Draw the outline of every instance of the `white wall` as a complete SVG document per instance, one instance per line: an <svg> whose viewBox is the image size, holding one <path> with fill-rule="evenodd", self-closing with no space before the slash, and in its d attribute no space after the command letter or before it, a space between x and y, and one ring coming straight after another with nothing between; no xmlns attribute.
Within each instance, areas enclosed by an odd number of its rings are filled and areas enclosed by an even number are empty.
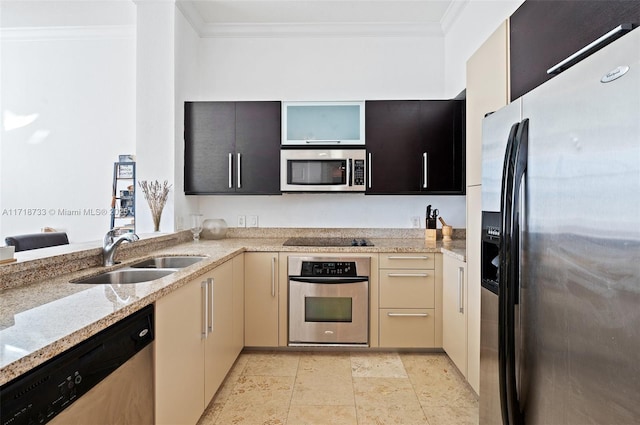
<svg viewBox="0 0 640 425"><path fill-rule="evenodd" d="M201 39L199 52L201 88L192 100L354 100L377 99L440 99L444 97L444 41L442 36L382 36L368 37L226 37ZM258 215L260 227L349 227L404 228L412 227L411 217L419 217L420 226L424 227L425 206L432 203L454 227L465 226L464 196L365 196L361 194L287 194L282 196L217 196L195 197L205 218L224 218L230 226L237 226L237 215Z"/></svg>
<svg viewBox="0 0 640 425"><path fill-rule="evenodd" d="M198 201L196 197L188 197L184 195L184 140L183 136L184 128L184 102L197 96L198 90L198 72L199 62L198 57L199 37L180 11L176 11L175 23L175 145L174 206L175 229L180 230L189 226L188 218L190 213L198 211Z"/></svg>
<svg viewBox="0 0 640 425"><path fill-rule="evenodd" d="M1 53L1 110L4 121L0 142L0 244L10 235L38 232L45 226L66 230L71 241L100 240L109 228L109 216L103 213L110 208L113 166L119 154L135 154L135 37L132 27L111 27L81 28L63 28L2 30ZM7 114L38 117L23 128L7 129ZM74 211L74 215L63 215L62 210ZM36 209L30 215L23 209ZM90 208L98 215L89 215Z"/></svg>
<svg viewBox="0 0 640 425"><path fill-rule="evenodd" d="M174 3L163 1L157 2L136 2L136 40L137 44L136 71L137 79L136 94L137 110L136 131L138 174L138 181L166 181L172 185L167 202L163 210L160 231L167 232L174 231L175 160L175 59L174 55L176 10ZM139 234L153 231L153 222L149 207L140 189L136 201L136 229Z"/></svg>
<svg viewBox="0 0 640 425"><path fill-rule="evenodd" d="M237 226L237 215L258 215L259 227L368 228L413 228L412 217L418 217L419 227L424 228L425 209L428 204L432 204L433 208L438 208L442 217L451 225L458 228L465 228L465 196L366 196L362 194L287 194L280 196L213 196L199 197L200 208L205 218L224 218L231 227Z"/></svg>
<svg viewBox="0 0 640 425"><path fill-rule="evenodd" d="M201 99L218 100L255 100L260 99L283 100L332 100L444 98L444 71L442 64L444 57L443 38L439 36L409 37L380 36L380 37L283 37L202 38L200 51L202 83L200 94Z"/></svg>
<svg viewBox="0 0 640 425"><path fill-rule="evenodd" d="M525 0L467 0L464 4L452 23L446 30L444 45L445 52L444 71L446 76L444 92L446 97L454 97L465 88L466 70L466 62L503 21L509 17Z"/></svg>

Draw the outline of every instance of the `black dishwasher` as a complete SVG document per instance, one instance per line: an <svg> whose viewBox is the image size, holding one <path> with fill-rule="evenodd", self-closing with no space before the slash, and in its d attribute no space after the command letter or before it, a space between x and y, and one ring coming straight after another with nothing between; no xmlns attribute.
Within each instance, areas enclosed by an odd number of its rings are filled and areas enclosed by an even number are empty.
<svg viewBox="0 0 640 425"><path fill-rule="evenodd" d="M1 425L36 424L47 423L64 410L153 341L154 337L154 310L152 304L123 319L86 340L0 387L0 421Z"/></svg>

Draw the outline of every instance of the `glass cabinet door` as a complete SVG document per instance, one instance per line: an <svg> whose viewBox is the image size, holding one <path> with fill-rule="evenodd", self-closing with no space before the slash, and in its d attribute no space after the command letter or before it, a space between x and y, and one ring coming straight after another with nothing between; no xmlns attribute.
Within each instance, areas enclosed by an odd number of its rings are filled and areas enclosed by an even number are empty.
<svg viewBox="0 0 640 425"><path fill-rule="evenodd" d="M283 102L283 145L321 145L325 144L342 145L364 145L364 102Z"/></svg>

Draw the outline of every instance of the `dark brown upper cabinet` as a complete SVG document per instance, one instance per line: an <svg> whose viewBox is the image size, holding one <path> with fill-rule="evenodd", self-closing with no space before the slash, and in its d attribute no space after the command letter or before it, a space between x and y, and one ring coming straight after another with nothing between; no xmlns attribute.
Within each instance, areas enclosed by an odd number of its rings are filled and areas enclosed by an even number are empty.
<svg viewBox="0 0 640 425"><path fill-rule="evenodd" d="M186 194L280 194L280 148L281 126L281 103L276 101L261 102L185 102L185 175L184 190Z"/></svg>
<svg viewBox="0 0 640 425"><path fill-rule="evenodd" d="M640 1L620 0L595 1L591 0L554 1L544 0L527 0L510 16L510 62L511 100L515 100L552 77L546 71L622 24L640 25Z"/></svg>
<svg viewBox="0 0 640 425"><path fill-rule="evenodd" d="M464 194L464 101L456 100L386 100L382 101L367 101L365 115L367 157L369 170L367 178L367 194Z"/></svg>

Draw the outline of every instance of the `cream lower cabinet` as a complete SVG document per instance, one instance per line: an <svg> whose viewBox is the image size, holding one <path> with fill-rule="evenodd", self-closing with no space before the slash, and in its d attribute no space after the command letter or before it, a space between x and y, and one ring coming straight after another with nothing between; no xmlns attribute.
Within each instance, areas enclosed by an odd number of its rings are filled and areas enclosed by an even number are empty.
<svg viewBox="0 0 640 425"><path fill-rule="evenodd" d="M442 276L438 276L438 267L441 263L441 254L380 254L379 265L379 347L408 348L432 348L441 346L441 331L442 323L441 316L440 295Z"/></svg>
<svg viewBox="0 0 640 425"><path fill-rule="evenodd" d="M278 253L245 252L245 279L244 320L244 345L250 347L278 347L278 309L279 305L278 300Z"/></svg>
<svg viewBox="0 0 640 425"><path fill-rule="evenodd" d="M233 257L233 322L233 332L232 351L237 352L236 357L241 352L244 347L244 315L245 311L244 306L244 300L245 290L244 286L245 274L245 254Z"/></svg>
<svg viewBox="0 0 640 425"><path fill-rule="evenodd" d="M208 329L208 334L205 340L204 364L205 368L205 401L206 405L212 399L227 373L233 364L239 352L234 347L233 324L234 320L233 287L233 259L214 269L208 276L211 282L208 294L210 298L209 306L210 310L206 316L209 322Z"/></svg>
<svg viewBox="0 0 640 425"><path fill-rule="evenodd" d="M242 261L242 255L221 265L156 301L155 347L155 424L195 424L215 393L243 347L238 347L238 325L234 325L234 311L238 302L234 302L234 287L239 280L234 281L234 264Z"/></svg>
<svg viewBox="0 0 640 425"><path fill-rule="evenodd" d="M462 374L467 378L467 298L466 294L467 290L466 279L466 263L445 254L443 257L443 348Z"/></svg>

